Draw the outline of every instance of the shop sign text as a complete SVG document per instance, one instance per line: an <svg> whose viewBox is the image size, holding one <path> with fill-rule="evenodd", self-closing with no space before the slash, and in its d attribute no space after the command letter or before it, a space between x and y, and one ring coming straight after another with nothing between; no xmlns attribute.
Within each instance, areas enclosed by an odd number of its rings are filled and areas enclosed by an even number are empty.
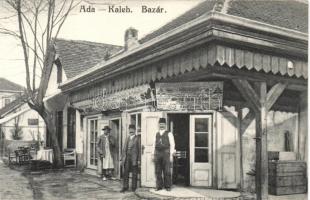
<svg viewBox="0 0 310 200"><path fill-rule="evenodd" d="M223 98L223 82L179 82L177 83L156 83L155 87L156 89L156 94L157 110L170 111L196 111L217 110L221 110L222 106Z"/></svg>

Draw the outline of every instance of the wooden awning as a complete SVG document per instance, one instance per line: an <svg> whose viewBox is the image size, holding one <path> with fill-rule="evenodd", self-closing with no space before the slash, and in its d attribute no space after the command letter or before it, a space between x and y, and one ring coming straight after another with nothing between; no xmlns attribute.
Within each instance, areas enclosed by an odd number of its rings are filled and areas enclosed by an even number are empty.
<svg viewBox="0 0 310 200"><path fill-rule="evenodd" d="M260 72L258 73L270 74L289 77L307 79L308 70L307 67L307 62L295 59L289 59L285 57L277 56L269 54L256 52L253 50L249 50L234 48L222 45L212 44L214 45L202 46L190 50L153 63L149 65L143 66L131 71L125 71L100 83L97 83L89 88L85 88L73 93L75 97L73 101L76 102L92 98L101 94L103 88L105 88L108 93L112 93L144 84L160 80L163 80L170 77L175 77L191 71L198 71L202 69L213 68L218 66L222 66L232 68Z"/></svg>

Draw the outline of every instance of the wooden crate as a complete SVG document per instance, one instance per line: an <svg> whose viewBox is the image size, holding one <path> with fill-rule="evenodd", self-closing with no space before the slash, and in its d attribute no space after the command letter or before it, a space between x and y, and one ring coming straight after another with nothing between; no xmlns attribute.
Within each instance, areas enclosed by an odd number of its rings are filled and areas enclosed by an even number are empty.
<svg viewBox="0 0 310 200"><path fill-rule="evenodd" d="M269 194L276 195L284 195L289 194L306 193L307 191L307 184L306 163L301 161L279 161L275 162L269 162L269 174L268 178L269 184Z"/></svg>

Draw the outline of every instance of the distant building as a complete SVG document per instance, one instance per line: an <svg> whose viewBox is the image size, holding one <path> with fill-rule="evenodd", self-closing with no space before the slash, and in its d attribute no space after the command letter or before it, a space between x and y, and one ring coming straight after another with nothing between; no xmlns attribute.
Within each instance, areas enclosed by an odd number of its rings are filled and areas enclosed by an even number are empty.
<svg viewBox="0 0 310 200"><path fill-rule="evenodd" d="M4 78L0 78L0 109L7 105L8 104L13 101L20 95L21 95L25 88Z"/></svg>
<svg viewBox="0 0 310 200"><path fill-rule="evenodd" d="M4 136L5 140L21 140L26 141L37 140L44 141L45 136L46 128L45 124L43 120L36 111L32 110L23 99L25 96L20 96L14 100L1 109L0 110L0 130Z"/></svg>

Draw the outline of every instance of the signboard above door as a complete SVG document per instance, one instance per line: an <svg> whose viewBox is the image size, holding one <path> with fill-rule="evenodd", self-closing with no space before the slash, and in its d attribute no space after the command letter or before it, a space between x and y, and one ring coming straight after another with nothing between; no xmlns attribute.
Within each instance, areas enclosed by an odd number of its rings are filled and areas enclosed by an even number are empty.
<svg viewBox="0 0 310 200"><path fill-rule="evenodd" d="M155 83L156 92L157 110L170 111L198 111L215 110L219 110L222 108L223 96L223 82L180 82L176 83Z"/></svg>
<svg viewBox="0 0 310 200"><path fill-rule="evenodd" d="M92 103L91 108L94 110L102 111L115 110L127 110L127 109L136 107L146 105L153 102L154 101L153 94L149 85L145 84L146 85L137 86L137 87L121 91L110 94L106 94L105 89L104 87L103 90L102 94L97 96L92 99Z"/></svg>

